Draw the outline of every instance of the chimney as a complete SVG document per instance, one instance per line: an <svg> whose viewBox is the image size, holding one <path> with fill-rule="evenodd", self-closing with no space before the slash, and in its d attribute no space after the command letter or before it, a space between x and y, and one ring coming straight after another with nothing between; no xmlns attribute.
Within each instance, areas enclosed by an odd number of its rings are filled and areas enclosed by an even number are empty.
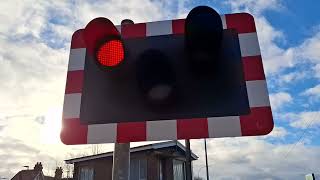
<svg viewBox="0 0 320 180"><path fill-rule="evenodd" d="M42 171L43 167L41 162L37 162L35 166L34 165L34 170L37 171Z"/></svg>
<svg viewBox="0 0 320 180"><path fill-rule="evenodd" d="M54 180L61 180L62 178L63 171L62 167L57 167L56 171L55 172Z"/></svg>

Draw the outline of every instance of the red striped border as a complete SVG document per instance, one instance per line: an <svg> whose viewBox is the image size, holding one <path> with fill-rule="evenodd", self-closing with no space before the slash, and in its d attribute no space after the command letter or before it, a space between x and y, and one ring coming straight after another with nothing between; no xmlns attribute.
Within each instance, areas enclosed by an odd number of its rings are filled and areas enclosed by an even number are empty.
<svg viewBox="0 0 320 180"><path fill-rule="evenodd" d="M67 76L65 94L77 93L81 93L82 91L83 84L84 72L83 70L78 70L76 71L69 71L67 74Z"/></svg>
<svg viewBox="0 0 320 180"><path fill-rule="evenodd" d="M248 136L268 134L272 130L273 126L272 114L270 106L266 107L251 107L251 114L239 117L241 126L241 130L242 136ZM209 137L208 118L199 118L197 119L180 119L176 121L177 129L176 128L177 139L205 138ZM147 127L146 122L130 122L128 123L118 123L116 127L116 133L115 138L117 142L147 141ZM87 144L88 125L81 125L79 119L75 118L76 119L63 119L63 128L61 134L62 141L66 144ZM224 17L226 21L227 28L234 28L240 33L251 33L256 31L254 19L250 14L244 13L240 13L236 14L229 14ZM265 80L265 76L261 56L254 56L242 57L243 59L244 76L246 81ZM66 94L81 93L83 84L83 70L77 71L69 71L67 77ZM141 24L125 25L121 25L121 32L122 38L129 38L146 37L147 29L147 23L139 23ZM73 34L71 44L71 49L86 48L83 39L82 34L83 30L78 30ZM185 19L179 19L175 20L172 20L172 34L184 34L184 29Z"/></svg>
<svg viewBox="0 0 320 180"><path fill-rule="evenodd" d="M240 115L241 128L242 136L246 136L263 135L270 133L272 130L274 125L273 122L271 107L257 107L255 108L251 108L251 112L249 115L241 116Z"/></svg>
<svg viewBox="0 0 320 180"><path fill-rule="evenodd" d="M229 14L225 15L226 19L227 28L230 29L232 28L237 30L239 34L240 33L245 33L256 32L255 21L254 23L254 18L251 14L245 13L237 13L235 14ZM244 23L245 22L247 23Z"/></svg>
<svg viewBox="0 0 320 180"><path fill-rule="evenodd" d="M245 78L245 81L260 80L265 80L265 76L263 67L262 60L261 56L247 56L249 57L244 57L242 58L244 74Z"/></svg>
<svg viewBox="0 0 320 180"><path fill-rule="evenodd" d="M128 122L126 123L117 123L117 142L121 143L139 141L146 141L146 122Z"/></svg>
<svg viewBox="0 0 320 180"><path fill-rule="evenodd" d="M74 119L65 119L63 120L62 129L60 136L60 138L64 144L69 144L67 145L76 144L87 144L87 139L88 127L87 125L83 125L80 123L80 119L76 118Z"/></svg>
<svg viewBox="0 0 320 180"><path fill-rule="evenodd" d="M82 34L84 30L85 29L80 29L76 31L75 31L73 35L72 34L71 45L71 49L82 48L86 48L86 47Z"/></svg>
<svg viewBox="0 0 320 180"><path fill-rule="evenodd" d="M62 129L60 134L60 138L63 143L68 145L81 144L87 144L88 125L82 125L79 118L65 119L63 117L62 125ZM74 71L68 71L67 75L65 93L66 94L80 93L82 92L83 82L84 71L82 70L78 70ZM84 42L83 35L84 30L83 29L79 29L73 33L71 41L71 49L86 48L86 46Z"/></svg>
<svg viewBox="0 0 320 180"><path fill-rule="evenodd" d="M121 37L125 39L127 38L131 38L146 37L146 23L141 23L137 24L132 24L122 25L121 28Z"/></svg>
<svg viewBox="0 0 320 180"><path fill-rule="evenodd" d="M177 120L177 138L180 139L184 139L201 138L205 138L209 137L208 128L208 123L207 118L196 118L192 119L181 119Z"/></svg>
<svg viewBox="0 0 320 180"><path fill-rule="evenodd" d="M185 19L178 19L176 20L172 20L172 33L175 34L184 34L185 26Z"/></svg>

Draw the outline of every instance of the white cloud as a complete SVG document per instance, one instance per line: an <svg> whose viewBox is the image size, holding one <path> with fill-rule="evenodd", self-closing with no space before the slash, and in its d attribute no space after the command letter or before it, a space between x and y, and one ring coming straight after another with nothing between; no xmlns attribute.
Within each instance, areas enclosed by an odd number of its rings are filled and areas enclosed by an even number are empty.
<svg viewBox="0 0 320 180"><path fill-rule="evenodd" d="M89 151L91 146L65 146L60 142L56 144L48 144L43 141L49 133L44 132L46 127L53 123L44 118L43 124L39 124L35 119L44 115L54 107L61 108L63 100L68 59L71 34L76 30L82 28L94 17L103 16L110 18L115 24L119 24L122 19L129 18L137 22L152 21L172 18L179 15L169 10L175 3L170 1L156 2L146 0L138 1L112 1L95 3L86 1L79 2L63 1L50 1L30 0L26 1L8 1L0 5L0 46L5 48L0 48L0 115L0 159L7 159L9 151L11 161L1 161L0 176L12 177L24 164L32 167L36 161L42 161L46 167L55 170L56 161L62 161L69 154L82 154ZM50 120L61 124L61 114L56 114L57 118ZM24 146L32 150L27 155L23 154ZM114 147L111 144L104 146L104 150L110 150ZM178 13L183 6L183 3L178 9ZM3 141L7 138L11 141Z"/></svg>
<svg viewBox="0 0 320 180"><path fill-rule="evenodd" d="M287 73L289 74L284 74L280 75L279 79L277 79L278 84L283 85L284 85L295 82L299 81L308 77L308 73L307 72L303 72L295 71L296 72Z"/></svg>
<svg viewBox="0 0 320 180"><path fill-rule="evenodd" d="M263 37L259 36L259 39L261 43L262 54L264 61L266 72L272 74L276 74L280 72L285 69L295 67L302 64L311 64L314 68L313 67L314 73L314 77L319 77L318 72L319 74L320 55L318 51L316 50L320 48L320 33L319 33L307 39L301 44L295 47L291 47L287 49L283 49L276 45L272 39L272 35L267 35L266 38L271 38L271 40L264 41ZM308 72L293 72L298 74L303 77ZM262 29L268 26L263 25ZM297 79L292 80L299 80L299 75ZM259 32L258 30L258 35L260 35Z"/></svg>
<svg viewBox="0 0 320 180"><path fill-rule="evenodd" d="M294 52L292 48L284 49L278 46L276 42L281 40L284 41L285 37L283 33L279 30L275 29L265 17L261 13L266 10L272 9L272 10L276 9L280 10L282 6L280 1L274 0L270 1L264 0L257 0L259 1L251 0L243 0L241 1L228 1L225 3L231 5L233 12L248 12L254 15L258 36L260 46L261 50L261 53L263 60L265 72L268 74L275 74L285 68L292 67L295 65Z"/></svg>
<svg viewBox="0 0 320 180"><path fill-rule="evenodd" d="M54 132L52 129L55 123L51 124L51 122L46 119L44 124L41 124L35 121L35 117L29 116L17 116L13 117L7 117L7 122L4 128L0 133L0 158L2 165L0 168L0 176L10 178L20 170L21 170L22 166L27 165L33 167L35 163L41 161L44 165L44 173L51 175L53 174L57 164L63 164L64 159L86 155L90 155L92 150L91 145L87 145L67 146L58 141L59 132ZM102 152L113 150L113 145L109 144L107 145L101 145ZM48 134L46 131L53 133L57 136L54 143L50 143L44 138L52 138L52 134ZM51 120L60 120L59 118Z"/></svg>
<svg viewBox="0 0 320 180"><path fill-rule="evenodd" d="M44 17L44 12L42 6L38 3L34 3L30 1L26 1L22 4L21 1L13 1L15 0L4 3L1 3L0 10L1 14L0 15L0 19L3 25L0 26L0 32L7 34L8 33L23 33L26 31L28 31L35 36L39 36L39 29L41 28Z"/></svg>
<svg viewBox="0 0 320 180"><path fill-rule="evenodd" d="M312 68L314 69L312 69L315 75L314 74L315 77L320 79L320 64L317 64L317 65Z"/></svg>
<svg viewBox="0 0 320 180"><path fill-rule="evenodd" d="M290 113L290 115L288 115L288 119L289 118L291 122L290 125L297 128L301 128L303 129L315 127L320 125L320 111L304 111L306 112L296 113Z"/></svg>
<svg viewBox="0 0 320 180"><path fill-rule="evenodd" d="M221 180L226 179L244 179L248 180L261 179L269 179L280 180L284 179L297 180L303 179L304 175L316 170L319 164L317 160L320 156L320 151L319 147L306 146L303 144L298 144L295 146L292 144L287 144L277 145L269 143L261 139L252 137L246 138L235 138L215 139L207 140L208 144L209 169L211 179L217 179ZM205 168L200 168L205 165L203 140L191 140L191 149L196 152L200 157L198 161L194 162L194 174L196 177L199 173L200 177L205 177Z"/></svg>
<svg viewBox="0 0 320 180"><path fill-rule="evenodd" d="M283 8L283 7L280 0L241 0L235 1L229 0L224 3L230 5L233 11L244 11L251 12L255 14L259 14L264 11L267 10L278 10Z"/></svg>
<svg viewBox="0 0 320 180"><path fill-rule="evenodd" d="M283 127L276 127L278 126L274 127L271 133L263 137L268 138L277 138L284 139L284 137L285 137L290 133Z"/></svg>
<svg viewBox="0 0 320 180"><path fill-rule="evenodd" d="M241 0L239 1L228 1L224 3L231 6L233 12L248 12L254 15L256 24L259 41L261 49L265 71L269 75L277 75L282 74L283 70L290 68L295 67L300 64L305 63L303 64L310 63L316 66L320 63L320 53L318 50L320 47L320 34L317 30L314 35L304 40L301 44L294 47L284 48L280 47L277 42L285 42L285 36L283 32L279 30L274 28L267 19L263 16L263 12L267 10L274 10L281 11L285 9L280 0ZM315 77L319 77L318 73L319 67L318 69L314 68L315 72ZM300 80L298 78L292 80Z"/></svg>
<svg viewBox="0 0 320 180"><path fill-rule="evenodd" d="M273 110L278 110L283 106L287 104L292 102L293 100L290 94L286 92L280 92L278 93L270 94L270 100L271 106Z"/></svg>
<svg viewBox="0 0 320 180"><path fill-rule="evenodd" d="M307 96L311 96L312 99L312 97L315 98L320 98L320 84L316 86L308 89L303 92L302 94Z"/></svg>
<svg viewBox="0 0 320 180"><path fill-rule="evenodd" d="M319 52L320 46L320 33L319 31L312 37L307 39L297 48L298 52L298 57L309 60L314 63L320 63L320 50ZM320 28L319 29L320 31Z"/></svg>
<svg viewBox="0 0 320 180"><path fill-rule="evenodd" d="M95 2L87 1L82 1L75 4L77 8L75 12L76 14L75 18L80 19L82 25L84 26L91 20L96 17L101 17L99 16L107 17L115 24L120 24L121 20L126 19L131 19L137 23L141 22L156 21L175 18L179 16L183 13L185 8L185 1L160 1L140 0L139 2L132 0L112 0L110 1L99 1Z"/></svg>
<svg viewBox="0 0 320 180"><path fill-rule="evenodd" d="M42 144L41 139L44 126L35 121L35 117L43 115L53 107L61 108L63 99L67 65L71 34L76 30L82 28L93 18L99 16L109 17L115 24L119 24L122 19L129 18L137 22L160 20L186 16L187 9L185 1L164 1L158 2L146 0L136 1L118 1L114 0L106 2L68 1L42 1L38 0L18 1L11 0L0 4L0 46L5 48L0 49L0 135L0 158L2 163L0 169L0 176L12 177L24 164L32 167L36 161L41 161L53 171L56 162L64 159L69 154L79 154L90 150L90 146L66 146L62 144ZM315 160L319 159L319 149L300 146L292 152L292 157L288 160L281 160L281 153L285 152L287 145L277 146L260 139L253 138L249 140L240 138L234 139L229 138L210 143L210 161L215 165L213 174L219 177L228 176L234 179L240 176L245 179L262 179L266 176L277 178L282 177L281 172L286 175L295 177L301 172L295 171L295 164L307 164L309 168L314 168ZM275 73L287 67L292 67L296 64L294 48L284 49L277 46L275 42L284 38L284 34L272 26L260 13L267 9L277 10L281 5L280 1L272 0L246 0L242 1L229 1L234 10L244 9L255 13L258 32L267 73ZM298 50L310 49L304 54L299 53L299 56L304 57L308 56L315 63L318 56L317 52L310 51L314 47L318 47L317 35L305 41ZM273 107L278 108L292 101L290 94L274 94ZM269 137L281 138L288 135L285 129L276 127ZM105 150L111 150L113 145L105 145ZM201 153L202 149L200 144L196 150L197 153ZM62 45L58 47L51 47L50 43ZM175 12L168 10L174 7L178 3ZM53 33L49 38L46 33ZM305 152L304 157L298 155ZM289 170L293 170L294 174L290 174ZM200 164L204 160L199 160Z"/></svg>
<svg viewBox="0 0 320 180"><path fill-rule="evenodd" d="M68 58L70 43L70 39L72 32L83 27L93 18L103 16L110 18L115 24L119 24L122 19L130 18L137 22L158 20L165 19L171 16L178 16L170 10L166 11L162 9L168 9L175 4L171 1L155 2L144 0L139 2L133 1L114 1L105 2L91 2L85 1L73 3L65 1L27 1L21 2L9 1L0 7L0 18L4 23L0 27L0 41L1 47L7 47L0 49L0 79L2 83L0 84L1 98L4 103L0 104L0 112L4 112L8 115L17 112L21 114L26 113L44 113L52 106L57 106L62 104ZM64 44L59 49L50 47L50 43L54 44L59 42ZM180 8L184 7L183 2L178 3ZM41 33L53 33L49 36Z"/></svg>
<svg viewBox="0 0 320 180"><path fill-rule="evenodd" d="M61 105L63 97L67 62L68 55L66 49L53 49L42 43L38 43L34 41L30 41L10 42L8 39L0 38L0 45L7 48L0 49L0 78L1 82L0 87L1 92L0 95L3 103L0 104L0 111L9 115L13 113L23 114L27 113L39 113L47 111L47 108L52 105Z"/></svg>

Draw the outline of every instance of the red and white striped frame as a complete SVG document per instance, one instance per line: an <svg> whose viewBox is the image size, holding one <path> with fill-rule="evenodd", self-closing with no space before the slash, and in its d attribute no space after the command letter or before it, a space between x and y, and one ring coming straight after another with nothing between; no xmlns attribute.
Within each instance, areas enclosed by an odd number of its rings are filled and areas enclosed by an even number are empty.
<svg viewBox="0 0 320 180"><path fill-rule="evenodd" d="M63 125L61 133L61 138L62 142L69 145L74 144L89 144L102 143L146 141L188 139L230 137L264 135L272 131L274 124L269 100L267 87L257 35L255 26L254 19L250 14L244 13L230 14L221 16L224 29L233 28L238 31L245 78L251 113L243 116L215 117L192 119L165 120L157 121L134 122L86 125L81 124L79 118L80 114L81 96L83 85L84 67L85 61L86 47L82 36L83 30L81 29L75 32L72 37L70 54L65 93L63 112ZM143 37L170 34L184 34L184 19L173 20L117 26L117 28L123 38Z"/></svg>

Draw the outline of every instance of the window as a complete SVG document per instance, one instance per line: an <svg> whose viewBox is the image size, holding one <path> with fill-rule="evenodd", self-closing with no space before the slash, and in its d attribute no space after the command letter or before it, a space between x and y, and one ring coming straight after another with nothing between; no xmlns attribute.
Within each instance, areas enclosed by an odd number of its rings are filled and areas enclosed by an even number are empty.
<svg viewBox="0 0 320 180"><path fill-rule="evenodd" d="M131 159L130 162L130 180L147 180L147 163L146 159Z"/></svg>
<svg viewBox="0 0 320 180"><path fill-rule="evenodd" d="M79 180L93 180L94 178L94 173L93 168L89 167L80 167L79 174Z"/></svg>
<svg viewBox="0 0 320 180"><path fill-rule="evenodd" d="M185 162L178 160L173 160L173 172L174 180L185 180Z"/></svg>

